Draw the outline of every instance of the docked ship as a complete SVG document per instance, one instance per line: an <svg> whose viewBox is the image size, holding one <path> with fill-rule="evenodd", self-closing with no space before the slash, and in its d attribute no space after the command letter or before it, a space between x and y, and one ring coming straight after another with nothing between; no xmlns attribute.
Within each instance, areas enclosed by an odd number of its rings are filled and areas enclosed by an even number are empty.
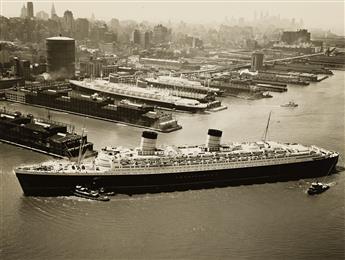
<svg viewBox="0 0 345 260"><path fill-rule="evenodd" d="M282 74L275 72L265 71L261 71L256 75L254 76L254 80L261 81L269 82L274 84L277 83L291 84L300 85L306 86L309 85L309 82L303 79L297 75L289 74Z"/></svg>
<svg viewBox="0 0 345 260"><path fill-rule="evenodd" d="M87 79L82 80L84 81L70 80L72 88L81 91L91 94L96 93L105 94L109 96L114 98L127 99L134 102L150 105L165 109L169 109L181 111L186 111L195 113L198 112L202 112L209 108L220 105L220 101L214 102L209 103L211 104L203 103L195 99L185 98L175 96L163 91L144 88L129 84L119 83L115 83L100 79L91 80Z"/></svg>
<svg viewBox="0 0 345 260"><path fill-rule="evenodd" d="M6 100L16 102L33 105L80 115L84 115L98 119L121 123L133 126L141 127L163 132L169 132L181 129L181 127L171 114L164 112L155 110L153 106L136 104L127 100L123 100L119 101L115 104L114 100L110 98L106 98L98 95L85 95L71 91L71 89L28 89L20 88L20 89L5 90Z"/></svg>
<svg viewBox="0 0 345 260"><path fill-rule="evenodd" d="M164 90L173 95L188 98L196 99L202 102L214 101L216 96L220 96L224 93L220 89L201 85L201 82L195 81L190 80L185 78L168 76L159 76L157 77L149 78L145 78L138 80L138 85L147 88L160 89Z"/></svg>
<svg viewBox="0 0 345 260"><path fill-rule="evenodd" d="M206 143L201 145L177 146L156 146L157 133L144 130L139 148L111 147L104 147L93 161L78 163L53 161L35 165L28 165L20 166L14 170L25 195L39 195L43 196L56 195L72 195L77 184L85 187L100 187L118 194L129 194L161 192L226 186L292 180L329 175L334 169L338 160L338 153L330 151L314 146L310 147L295 143L280 143L272 141L265 141L221 144L222 131L215 129L209 129Z"/></svg>
<svg viewBox="0 0 345 260"><path fill-rule="evenodd" d="M87 135L79 135L74 133L74 127L70 125L48 119L36 118L30 114L24 115L20 112L11 112L0 108L0 142L11 144L42 153L48 154L60 158L70 158L68 159L78 158L82 144L83 148L82 153L87 156L92 156L97 153L93 150L93 144L87 141Z"/></svg>
<svg viewBox="0 0 345 260"><path fill-rule="evenodd" d="M224 91L224 94L229 96L233 96L246 99L256 99L265 98L264 92L260 90L248 80L234 79L229 78L231 77L223 76L220 76L213 78L210 83L210 86L216 87Z"/></svg>

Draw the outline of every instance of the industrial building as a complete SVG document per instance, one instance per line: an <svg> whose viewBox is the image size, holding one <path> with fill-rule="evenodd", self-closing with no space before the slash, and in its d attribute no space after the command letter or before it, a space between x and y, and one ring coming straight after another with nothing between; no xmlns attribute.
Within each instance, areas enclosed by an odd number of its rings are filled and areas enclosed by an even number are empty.
<svg viewBox="0 0 345 260"><path fill-rule="evenodd" d="M310 42L311 36L310 32L309 32L305 29L301 30L295 31L284 31L281 38L281 41L286 43L289 44L308 43Z"/></svg>
<svg viewBox="0 0 345 260"><path fill-rule="evenodd" d="M51 77L55 79L66 79L73 78L75 74L75 40L71 38L58 36L60 37L52 37L46 39L47 53L47 70Z"/></svg>

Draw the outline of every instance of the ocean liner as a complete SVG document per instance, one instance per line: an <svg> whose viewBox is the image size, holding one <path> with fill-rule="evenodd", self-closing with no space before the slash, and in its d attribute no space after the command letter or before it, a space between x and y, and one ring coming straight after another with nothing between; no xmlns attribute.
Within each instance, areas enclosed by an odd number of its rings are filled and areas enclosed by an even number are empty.
<svg viewBox="0 0 345 260"><path fill-rule="evenodd" d="M224 93L217 88L213 88L205 86L203 86L200 82L196 81L189 80L185 78L174 77L170 76L159 76L152 78L144 78L137 81L138 86L141 86L147 88L158 89L163 90L173 95L182 97L195 99L205 103L209 102L216 101L215 96L220 96Z"/></svg>
<svg viewBox="0 0 345 260"><path fill-rule="evenodd" d="M221 106L221 102L216 100L206 103L202 103L196 99L188 98L183 98L164 91L140 87L134 85L121 83L115 83L100 79L91 80L85 79L83 81L71 80L69 81L73 89L91 94L98 93L115 98L127 99L138 103L150 105L165 109L190 112L194 113L203 112L206 110Z"/></svg>
<svg viewBox="0 0 345 260"><path fill-rule="evenodd" d="M206 188L289 180L322 176L330 174L337 164L338 153L313 146L308 147L300 144L292 143L282 143L267 141L221 144L222 131L209 128L206 144L202 145L180 146L156 146L157 133L149 131L143 131L140 147L132 149L121 147L106 147L102 149L94 160L75 163L61 161L44 163L37 165L27 165L16 168L15 173L23 190L25 195L71 195L78 185L93 187L101 187L106 190L121 194L131 194Z"/></svg>

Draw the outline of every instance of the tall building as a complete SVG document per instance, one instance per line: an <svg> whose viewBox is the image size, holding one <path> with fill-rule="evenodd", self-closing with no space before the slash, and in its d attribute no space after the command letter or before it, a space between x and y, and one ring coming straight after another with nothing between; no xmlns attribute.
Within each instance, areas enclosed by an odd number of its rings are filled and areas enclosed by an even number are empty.
<svg viewBox="0 0 345 260"><path fill-rule="evenodd" d="M64 13L63 19L64 21L64 28L66 31L66 32L70 33L74 31L74 22L73 13L71 11L67 10Z"/></svg>
<svg viewBox="0 0 345 260"><path fill-rule="evenodd" d="M251 70L253 71L257 71L262 69L263 67L264 54L261 52L253 52L252 57Z"/></svg>
<svg viewBox="0 0 345 260"><path fill-rule="evenodd" d="M30 61L26 60L21 60L20 63L20 70L22 75L21 75L24 79L25 80L30 80L31 78L31 74Z"/></svg>
<svg viewBox="0 0 345 260"><path fill-rule="evenodd" d="M105 33L107 32L107 28L106 24L93 24L93 25L90 29L90 34L89 32L90 38L91 40L98 41L103 41L104 39Z"/></svg>
<svg viewBox="0 0 345 260"><path fill-rule="evenodd" d="M14 57L12 62L13 64L13 74L17 77L21 77L22 75L20 68L20 59L19 61L18 57Z"/></svg>
<svg viewBox="0 0 345 260"><path fill-rule="evenodd" d="M140 31L139 29L135 29L133 32L132 36L132 40L134 44L140 45L143 48L149 48L151 44L152 32L150 31Z"/></svg>
<svg viewBox="0 0 345 260"><path fill-rule="evenodd" d="M140 42L140 38L141 36L140 34L140 30L136 29L135 29L132 34L132 40L134 44L138 44L139 46Z"/></svg>
<svg viewBox="0 0 345 260"><path fill-rule="evenodd" d="M75 25L76 39L81 40L87 38L89 34L89 21L85 18L78 18L77 20L76 18Z"/></svg>
<svg viewBox="0 0 345 260"><path fill-rule="evenodd" d="M111 32L118 33L120 28L120 23L118 19L114 18L112 20L111 18L110 25L110 29L113 31Z"/></svg>
<svg viewBox="0 0 345 260"><path fill-rule="evenodd" d="M21 13L20 17L22 18L26 18L27 16L27 7L26 9L25 5L24 3L21 9Z"/></svg>
<svg viewBox="0 0 345 260"><path fill-rule="evenodd" d="M151 45L152 31L144 31L146 32L142 32L141 37L141 43L142 47L146 49L149 48L150 48Z"/></svg>
<svg viewBox="0 0 345 260"><path fill-rule="evenodd" d="M157 44L160 44L168 42L170 39L171 31L166 27L160 24L156 26L155 26L153 30L153 42Z"/></svg>
<svg viewBox="0 0 345 260"><path fill-rule="evenodd" d="M54 3L52 4L51 13L51 19L53 19L57 16L55 8Z"/></svg>
<svg viewBox="0 0 345 260"><path fill-rule="evenodd" d="M48 72L53 78L64 79L73 78L75 75L75 40L71 38L65 37L52 37L46 39L47 55L47 63L48 67L47 68Z"/></svg>
<svg viewBox="0 0 345 260"><path fill-rule="evenodd" d="M27 2L27 17L32 18L34 17L34 15L33 2Z"/></svg>

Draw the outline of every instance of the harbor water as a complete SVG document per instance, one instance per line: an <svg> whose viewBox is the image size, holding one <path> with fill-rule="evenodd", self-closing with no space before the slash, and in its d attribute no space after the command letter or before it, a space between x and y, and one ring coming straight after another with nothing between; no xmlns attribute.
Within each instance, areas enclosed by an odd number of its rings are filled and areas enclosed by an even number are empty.
<svg viewBox="0 0 345 260"><path fill-rule="evenodd" d="M295 181L191 191L128 196L122 195L112 197L110 202L91 201L75 197L24 197L12 169L20 164L44 162L52 157L0 143L0 190L1 194L0 215L1 224L0 237L0 259L7 259L203 259L344 259L344 223L344 192L345 170L321 180L331 185L329 190L321 195L307 196L306 191L313 179ZM296 142L308 145L315 145L340 152L339 166L344 166L344 87L345 71L335 71L333 76L319 83L312 83L308 86L289 86L287 93L272 93L273 98L252 101L227 97L222 99L223 104L228 106L227 110L203 115L182 113L175 114L184 129L171 133L158 135L158 144L203 144L209 127L223 130L223 141L255 141L261 139L265 130L269 113L272 113L267 139L286 142ZM89 141L93 142L96 149L111 145L135 147L139 145L142 129L58 112L49 111L53 120L74 124L79 134L85 126ZM46 117L49 112L45 109L0 101L0 107L31 113L35 116ZM292 100L299 105L295 108L280 107Z"/></svg>

